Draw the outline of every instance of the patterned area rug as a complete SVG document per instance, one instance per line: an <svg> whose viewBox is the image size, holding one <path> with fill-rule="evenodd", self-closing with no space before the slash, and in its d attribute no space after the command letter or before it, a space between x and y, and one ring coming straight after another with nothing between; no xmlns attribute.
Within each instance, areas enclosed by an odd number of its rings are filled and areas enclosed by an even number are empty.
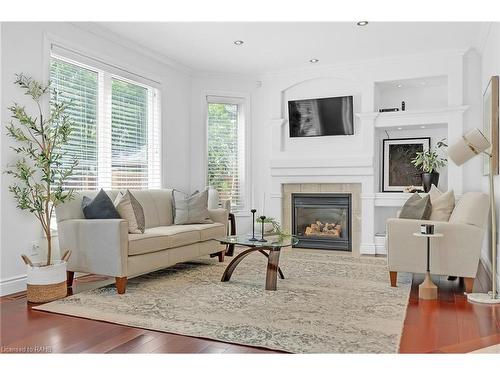
<svg viewBox="0 0 500 375"><path fill-rule="evenodd" d="M113 285L84 292L35 308L41 310L116 323L124 325L273 349L296 353L396 353L398 349L411 283L408 275L400 275L398 288L390 288L386 259L346 256L342 255L304 252L289 249L282 251L280 263L286 279L278 281L278 291L264 291L266 258L257 252L244 259L232 275L231 281L222 284L220 278L230 258L223 264L211 259L185 263L129 280L126 294L118 295Z"/></svg>

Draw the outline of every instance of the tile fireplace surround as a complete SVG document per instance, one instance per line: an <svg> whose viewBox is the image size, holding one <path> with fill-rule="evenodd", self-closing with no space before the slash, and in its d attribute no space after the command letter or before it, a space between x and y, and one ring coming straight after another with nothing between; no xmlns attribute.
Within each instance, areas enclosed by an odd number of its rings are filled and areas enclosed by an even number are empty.
<svg viewBox="0 0 500 375"><path fill-rule="evenodd" d="M356 256L360 256L361 230L361 183L311 183L301 184L287 183L282 185L282 196L283 200L282 207L282 217L283 229L287 232L291 232L292 223L291 198L292 193L346 193L351 194L352 200L352 255Z"/></svg>

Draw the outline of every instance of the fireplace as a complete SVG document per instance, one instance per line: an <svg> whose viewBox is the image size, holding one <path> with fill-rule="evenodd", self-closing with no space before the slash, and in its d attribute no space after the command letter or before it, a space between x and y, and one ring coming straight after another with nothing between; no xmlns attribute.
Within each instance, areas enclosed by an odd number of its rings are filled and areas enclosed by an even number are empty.
<svg viewBox="0 0 500 375"><path fill-rule="evenodd" d="M292 211L292 232L300 241L293 247L351 251L352 249L351 224L351 194L333 193L291 193Z"/></svg>

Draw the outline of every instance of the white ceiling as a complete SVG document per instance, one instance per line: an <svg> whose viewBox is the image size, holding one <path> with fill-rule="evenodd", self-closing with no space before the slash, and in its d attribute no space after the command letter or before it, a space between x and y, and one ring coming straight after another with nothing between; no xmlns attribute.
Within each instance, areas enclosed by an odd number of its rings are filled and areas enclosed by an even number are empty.
<svg viewBox="0 0 500 375"><path fill-rule="evenodd" d="M357 26L355 22L269 22L238 23L218 22L211 23L203 22L101 22L100 26L194 70L252 75L311 66L310 59L315 58L321 60L313 66L329 65L341 62L418 53L441 50L462 49L477 46L485 23L463 22L397 22L373 22L364 27ZM236 40L243 40L244 44L238 47L232 43Z"/></svg>

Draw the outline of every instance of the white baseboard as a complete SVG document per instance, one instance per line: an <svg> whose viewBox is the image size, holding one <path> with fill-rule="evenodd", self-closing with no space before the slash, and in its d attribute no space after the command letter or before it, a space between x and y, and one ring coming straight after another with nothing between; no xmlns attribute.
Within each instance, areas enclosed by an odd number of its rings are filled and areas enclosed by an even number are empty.
<svg viewBox="0 0 500 375"><path fill-rule="evenodd" d="M376 247L374 243L365 243L360 245L360 254L363 255L375 255L376 253Z"/></svg>
<svg viewBox="0 0 500 375"><path fill-rule="evenodd" d="M488 258L487 258L483 252L482 251L480 259L487 273L490 280L492 279L492 265ZM500 274L497 274L497 290L499 286L500 288ZM491 287L491 286L492 285L488 286Z"/></svg>
<svg viewBox="0 0 500 375"><path fill-rule="evenodd" d="M20 275L5 279L0 280L0 296L3 296L24 291L26 290L27 276L25 275Z"/></svg>

